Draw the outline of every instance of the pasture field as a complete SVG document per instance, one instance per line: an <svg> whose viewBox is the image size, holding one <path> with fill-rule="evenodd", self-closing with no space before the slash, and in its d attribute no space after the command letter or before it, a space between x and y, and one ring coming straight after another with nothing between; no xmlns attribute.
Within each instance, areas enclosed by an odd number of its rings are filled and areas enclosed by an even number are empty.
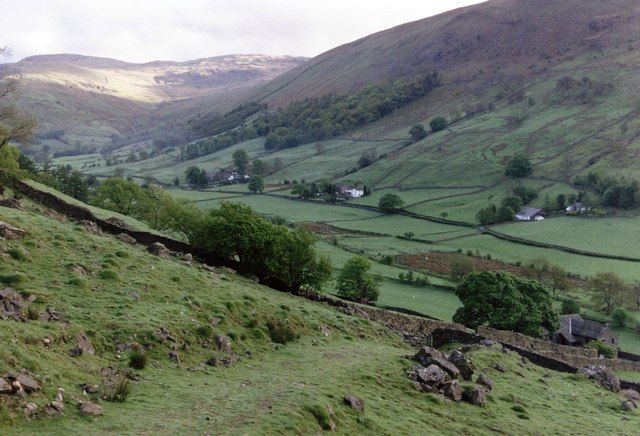
<svg viewBox="0 0 640 436"><path fill-rule="evenodd" d="M636 257L640 258L640 218L626 218L606 217L602 218L580 217L556 217L542 221L527 223L513 223L496 226L495 230L506 234L536 241L566 246L582 250L617 255Z"/></svg>

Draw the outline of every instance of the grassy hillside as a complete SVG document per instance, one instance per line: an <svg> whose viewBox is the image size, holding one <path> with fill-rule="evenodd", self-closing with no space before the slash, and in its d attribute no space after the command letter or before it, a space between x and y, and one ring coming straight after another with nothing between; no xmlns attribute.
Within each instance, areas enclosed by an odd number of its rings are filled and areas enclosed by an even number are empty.
<svg viewBox="0 0 640 436"><path fill-rule="evenodd" d="M552 372L521 361L517 356L483 348L468 353L478 368L492 377L495 384L486 407L450 403L415 390L405 373L411 363L402 357L412 352L398 335L377 324L344 315L333 308L271 290L224 270L209 272L176 256L165 259L148 253L143 247L128 245L111 236L88 233L84 227L53 214L32 202L24 201L25 211L0 208L0 218L29 232L23 239L1 241L3 261L0 265L0 277L22 276L15 286L22 295L34 298L29 314L52 306L61 315L61 322L30 319L26 322L0 319L0 372L25 371L41 383L43 390L15 403L0 395L0 431L6 434L43 434L76 432L132 434L186 432L239 433L319 433L330 408L339 433L486 433L498 431L531 434L542 432L563 433L585 430L633 434L638 423L637 416L619 411L619 397L578 376ZM150 362L145 369L132 371L131 393L123 403L110 403L81 393L80 382L104 386L105 366L126 374L129 353L117 344L137 344L145 349ZM42 409L60 387L65 388L64 416L25 421L20 410L24 402L34 402ZM204 366L205 359L225 356L212 339L216 333L231 338L233 351L241 360L228 368ZM95 348L96 355L69 356L76 333L85 333ZM92 398L104 408L104 414L94 419L82 418L76 408L77 401ZM276 319L301 336L285 345L274 343L275 330L268 327ZM343 404L342 398L347 391L365 399L366 411L360 415ZM182 363L170 362L168 352L176 345ZM496 362L506 367L505 374L491 368Z"/></svg>

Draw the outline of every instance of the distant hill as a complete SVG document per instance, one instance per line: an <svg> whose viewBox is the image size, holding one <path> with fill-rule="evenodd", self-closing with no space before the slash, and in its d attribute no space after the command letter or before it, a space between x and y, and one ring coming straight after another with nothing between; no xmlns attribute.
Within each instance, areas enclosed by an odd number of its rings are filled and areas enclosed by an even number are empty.
<svg viewBox="0 0 640 436"><path fill-rule="evenodd" d="M285 56L245 55L229 55L182 62L159 61L141 64L130 63L112 59L69 54L54 54L29 57L17 63L3 65L3 74L20 77L22 82L19 103L38 119L40 137L55 137L56 141L48 141L52 149L62 150L79 147L85 149L110 143L111 137L134 136L167 121L179 122L182 112L192 115L201 111L224 110L224 104L243 91L263 83L304 62L305 58Z"/></svg>

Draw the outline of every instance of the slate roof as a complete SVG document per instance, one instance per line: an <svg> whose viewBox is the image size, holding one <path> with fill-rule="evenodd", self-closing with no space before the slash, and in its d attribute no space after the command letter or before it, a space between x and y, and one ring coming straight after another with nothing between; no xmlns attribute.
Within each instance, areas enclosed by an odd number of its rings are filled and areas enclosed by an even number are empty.
<svg viewBox="0 0 640 436"><path fill-rule="evenodd" d="M531 218L542 213L542 209L535 208L529 207L524 207L516 214L519 216L525 216L529 218Z"/></svg>
<svg viewBox="0 0 640 436"><path fill-rule="evenodd" d="M561 315L560 318L560 328L558 332L570 342L575 342L576 340L575 335L581 336L593 340L599 339L604 334L608 331L608 325L582 318L579 314Z"/></svg>

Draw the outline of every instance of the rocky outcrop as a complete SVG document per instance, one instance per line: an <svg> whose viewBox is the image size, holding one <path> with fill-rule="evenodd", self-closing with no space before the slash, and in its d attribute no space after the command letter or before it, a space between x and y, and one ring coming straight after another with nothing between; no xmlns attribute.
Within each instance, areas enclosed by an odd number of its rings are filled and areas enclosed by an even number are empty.
<svg viewBox="0 0 640 436"><path fill-rule="evenodd" d="M475 367L471 361L465 357L465 355L460 350L455 350L451 352L448 360L455 365L463 379L468 381L471 380L475 371Z"/></svg>
<svg viewBox="0 0 640 436"><path fill-rule="evenodd" d="M136 239L129 235L125 233L121 233L117 235L116 234L116 238L123 242L128 244L133 245L136 243Z"/></svg>
<svg viewBox="0 0 640 436"><path fill-rule="evenodd" d="M483 373L481 373L478 377L476 381L476 384L483 386L486 390L491 391L493 388L493 381L487 376Z"/></svg>
<svg viewBox="0 0 640 436"><path fill-rule="evenodd" d="M11 319L23 321L27 320L25 316L22 313L25 303L21 295L10 288L6 288L1 290L0 291L0 319Z"/></svg>
<svg viewBox="0 0 640 436"><path fill-rule="evenodd" d="M5 222L0 221L0 238L7 239L18 239L26 236L27 232L19 228L13 226Z"/></svg>
<svg viewBox="0 0 640 436"><path fill-rule="evenodd" d="M70 351L70 355L76 357L80 356L84 354L95 355L95 350L92 344L88 338L84 333L78 333L76 336L76 347Z"/></svg>
<svg viewBox="0 0 640 436"><path fill-rule="evenodd" d="M101 406L91 402L79 402L79 408L81 415L85 416L92 417L98 416L103 414L103 410Z"/></svg>
<svg viewBox="0 0 640 436"><path fill-rule="evenodd" d="M588 365L577 370L578 374L583 374L599 383L603 387L614 392L620 392L620 382L611 369L604 366L592 365Z"/></svg>
<svg viewBox="0 0 640 436"><path fill-rule="evenodd" d="M486 394L484 388L481 386L477 385L470 388L465 389L463 393L463 399L471 404L479 406L483 406L486 401Z"/></svg>
<svg viewBox="0 0 640 436"><path fill-rule="evenodd" d="M96 222L88 220L84 220L81 222L86 231L93 234L99 235L103 234L101 229L97 224Z"/></svg>
<svg viewBox="0 0 640 436"><path fill-rule="evenodd" d="M219 350L226 353L233 353L232 344L232 343L231 339L226 336L222 334L216 334L214 338L216 345L218 349Z"/></svg>
<svg viewBox="0 0 640 436"><path fill-rule="evenodd" d="M365 407L364 400L358 397L351 394L346 394L343 401L353 409L361 413L364 413L365 409Z"/></svg>
<svg viewBox="0 0 640 436"><path fill-rule="evenodd" d="M167 259L169 258L171 253L169 249L167 249L165 245L159 242L155 242L148 246L147 251L152 254L156 255L162 258Z"/></svg>

